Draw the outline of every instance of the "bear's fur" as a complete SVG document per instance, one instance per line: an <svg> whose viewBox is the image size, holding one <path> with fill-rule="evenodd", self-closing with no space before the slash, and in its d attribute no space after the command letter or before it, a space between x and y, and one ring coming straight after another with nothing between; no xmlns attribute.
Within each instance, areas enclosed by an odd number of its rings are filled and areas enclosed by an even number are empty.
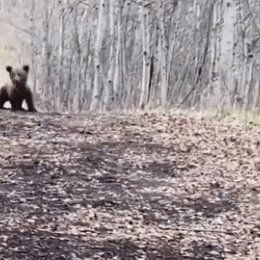
<svg viewBox="0 0 260 260"><path fill-rule="evenodd" d="M0 109L4 109L3 105L4 107L5 102L10 101L12 110L15 111L26 111L22 108L22 104L23 100L25 100L28 107L28 111L31 112L37 112L36 108L34 107L33 96L31 91L27 84L29 69L29 65L25 65L21 68L14 68L14 69L10 66L6 66L6 70L10 73L9 74L11 80L11 84L5 84L0 90Z"/></svg>

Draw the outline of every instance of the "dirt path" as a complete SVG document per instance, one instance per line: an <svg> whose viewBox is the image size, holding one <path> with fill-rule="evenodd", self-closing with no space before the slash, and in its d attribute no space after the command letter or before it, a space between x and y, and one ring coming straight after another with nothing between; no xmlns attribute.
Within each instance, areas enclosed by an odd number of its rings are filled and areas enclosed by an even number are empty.
<svg viewBox="0 0 260 260"><path fill-rule="evenodd" d="M237 259L260 260L260 129L231 125L170 115L158 116L154 114L102 116L92 115L78 117L19 114L1 110L0 122L0 259L73 259L119 259L130 260L145 259L149 260L166 259Z"/></svg>

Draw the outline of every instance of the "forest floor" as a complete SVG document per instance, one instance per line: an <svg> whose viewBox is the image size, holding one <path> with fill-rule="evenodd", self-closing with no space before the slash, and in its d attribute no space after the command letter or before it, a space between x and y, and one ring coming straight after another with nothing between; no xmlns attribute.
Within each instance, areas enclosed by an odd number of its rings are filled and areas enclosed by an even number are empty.
<svg viewBox="0 0 260 260"><path fill-rule="evenodd" d="M16 113L0 110L0 259L46 259L50 260L109 259L139 260L178 259L208 259L212 260L227 259L260 259L260 128L240 124L219 122L209 119L198 119L182 115L148 113L68 116L58 115Z"/></svg>

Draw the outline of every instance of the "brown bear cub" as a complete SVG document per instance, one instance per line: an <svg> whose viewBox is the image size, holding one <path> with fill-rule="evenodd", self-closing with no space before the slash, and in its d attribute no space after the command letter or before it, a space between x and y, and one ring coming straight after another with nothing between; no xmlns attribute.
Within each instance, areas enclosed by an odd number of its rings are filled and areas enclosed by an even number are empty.
<svg viewBox="0 0 260 260"><path fill-rule="evenodd" d="M10 66L6 66L6 69L9 73L11 81L11 84L5 84L0 90L0 109L4 109L3 105L4 107L5 102L10 101L12 110L15 111L25 111L22 107L23 100L25 100L28 107L28 111L31 112L37 112L36 108L34 107L33 96L31 91L27 84L29 69L29 65L25 65L21 68L16 68L14 69Z"/></svg>

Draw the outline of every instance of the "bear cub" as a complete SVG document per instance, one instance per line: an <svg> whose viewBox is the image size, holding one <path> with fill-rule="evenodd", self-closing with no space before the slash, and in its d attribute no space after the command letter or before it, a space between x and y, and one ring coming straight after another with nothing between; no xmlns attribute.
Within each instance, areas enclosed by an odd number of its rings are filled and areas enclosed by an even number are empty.
<svg viewBox="0 0 260 260"><path fill-rule="evenodd" d="M24 99L28 107L28 111L31 112L37 112L36 107L35 109L34 104L32 92L28 86L27 85L28 76L29 72L29 65L25 65L21 68L13 68L10 66L6 66L6 69L9 74L11 80L11 84L5 84L0 90L0 109L4 109L3 105L4 107L5 102L9 101L11 103L11 107L13 111L25 111L22 107L22 103Z"/></svg>

